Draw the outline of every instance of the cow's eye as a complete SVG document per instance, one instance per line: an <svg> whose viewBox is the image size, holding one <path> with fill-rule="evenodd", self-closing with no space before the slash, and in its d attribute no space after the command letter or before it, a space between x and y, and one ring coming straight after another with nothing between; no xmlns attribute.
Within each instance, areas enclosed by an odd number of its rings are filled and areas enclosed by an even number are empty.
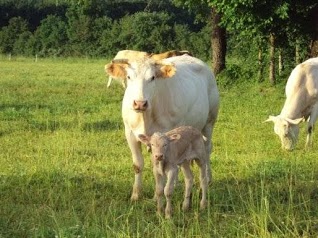
<svg viewBox="0 0 318 238"><path fill-rule="evenodd" d="M153 81L155 78L155 76L152 76L150 80L151 81Z"/></svg>
<svg viewBox="0 0 318 238"><path fill-rule="evenodd" d="M127 76L127 79L130 80L130 76Z"/></svg>

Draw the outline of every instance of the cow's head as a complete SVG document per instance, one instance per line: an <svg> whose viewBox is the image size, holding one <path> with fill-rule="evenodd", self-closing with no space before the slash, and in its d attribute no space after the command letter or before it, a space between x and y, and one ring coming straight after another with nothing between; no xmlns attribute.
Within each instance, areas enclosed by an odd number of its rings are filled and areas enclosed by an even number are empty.
<svg viewBox="0 0 318 238"><path fill-rule="evenodd" d="M106 71L111 77L118 78L124 78L127 86L125 93L125 99L128 104L131 108L137 112L143 112L151 108L153 102L152 99L156 92L156 87L158 87L158 81L173 77L176 71L175 65L171 64L164 63L162 62L144 58L146 59L137 60L134 62L130 62L122 60L113 61L113 62L105 66Z"/></svg>
<svg viewBox="0 0 318 238"><path fill-rule="evenodd" d="M282 148L283 148L289 151L293 150L295 147L298 139L299 129L299 123L300 123L304 120L303 118L293 119L286 118L279 116L269 116L269 118L265 121L267 122L271 121L274 122L274 131L280 138L282 144Z"/></svg>

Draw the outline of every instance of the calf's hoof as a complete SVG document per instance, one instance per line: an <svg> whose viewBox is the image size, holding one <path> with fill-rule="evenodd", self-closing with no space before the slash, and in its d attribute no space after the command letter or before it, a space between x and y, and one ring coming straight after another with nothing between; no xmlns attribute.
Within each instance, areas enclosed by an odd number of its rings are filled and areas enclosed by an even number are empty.
<svg viewBox="0 0 318 238"><path fill-rule="evenodd" d="M200 210L202 210L206 209L207 205L207 201L205 200L202 201L201 199L200 206Z"/></svg>
<svg viewBox="0 0 318 238"><path fill-rule="evenodd" d="M132 194L130 199L132 200L130 201L135 201L139 200L139 195L137 194Z"/></svg>

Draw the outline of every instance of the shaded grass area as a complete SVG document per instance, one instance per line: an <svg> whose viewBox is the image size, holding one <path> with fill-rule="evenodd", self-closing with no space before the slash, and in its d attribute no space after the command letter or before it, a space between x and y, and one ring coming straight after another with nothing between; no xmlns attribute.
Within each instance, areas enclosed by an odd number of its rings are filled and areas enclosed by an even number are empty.
<svg viewBox="0 0 318 238"><path fill-rule="evenodd" d="M146 159L143 187L143 198L136 203L129 200L133 178L132 164L128 147L125 141L121 116L121 100L123 93L120 84L113 84L111 89L106 90L106 78L103 71L105 60L41 60L37 63L24 58L11 61L1 60L0 65L0 202L0 237L316 237L318 233L318 166L317 142L310 150L305 150L305 124L301 129L299 142L294 153L280 150L280 143L273 131L273 125L262 122L270 115L278 114L284 100L283 83L271 88L267 83L258 84L246 81L221 88L221 108L214 134L214 152L212 156L213 182L209 191L209 205L207 210L199 212L198 170L194 167L196 178L192 210L184 214L181 210L183 191L182 175L173 197L174 213L173 219L167 221L155 213L156 205L152 199L154 186L148 153Z"/></svg>

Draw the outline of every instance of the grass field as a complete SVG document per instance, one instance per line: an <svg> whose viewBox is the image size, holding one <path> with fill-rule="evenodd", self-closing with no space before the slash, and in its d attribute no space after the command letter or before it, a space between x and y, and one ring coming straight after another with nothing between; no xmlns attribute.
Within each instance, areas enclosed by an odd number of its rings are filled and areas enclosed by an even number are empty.
<svg viewBox="0 0 318 238"><path fill-rule="evenodd" d="M245 80L227 87L221 87L221 108L214 135L214 151L211 157L214 181L209 190L209 205L207 210L199 212L198 172L195 168L196 181L193 197L193 208L185 214L180 208L182 202L183 182L176 190L174 196L174 214L172 220L166 220L155 213L156 205L152 198L154 185L149 158L145 151L146 159L142 199L136 203L129 200L133 179L132 160L125 140L121 115L121 99L124 91L119 84L113 84L110 89L106 89L106 78L103 68L107 60L69 59L40 59L36 61L21 58L9 60L4 57L0 59L0 237L274 237L318 237L318 141L314 141L313 149L305 150L305 123L301 127L299 142L294 152L281 151L279 139L273 133L273 124L262 123L270 115L279 114L284 100L284 82L272 87L265 83L256 83Z"/></svg>

